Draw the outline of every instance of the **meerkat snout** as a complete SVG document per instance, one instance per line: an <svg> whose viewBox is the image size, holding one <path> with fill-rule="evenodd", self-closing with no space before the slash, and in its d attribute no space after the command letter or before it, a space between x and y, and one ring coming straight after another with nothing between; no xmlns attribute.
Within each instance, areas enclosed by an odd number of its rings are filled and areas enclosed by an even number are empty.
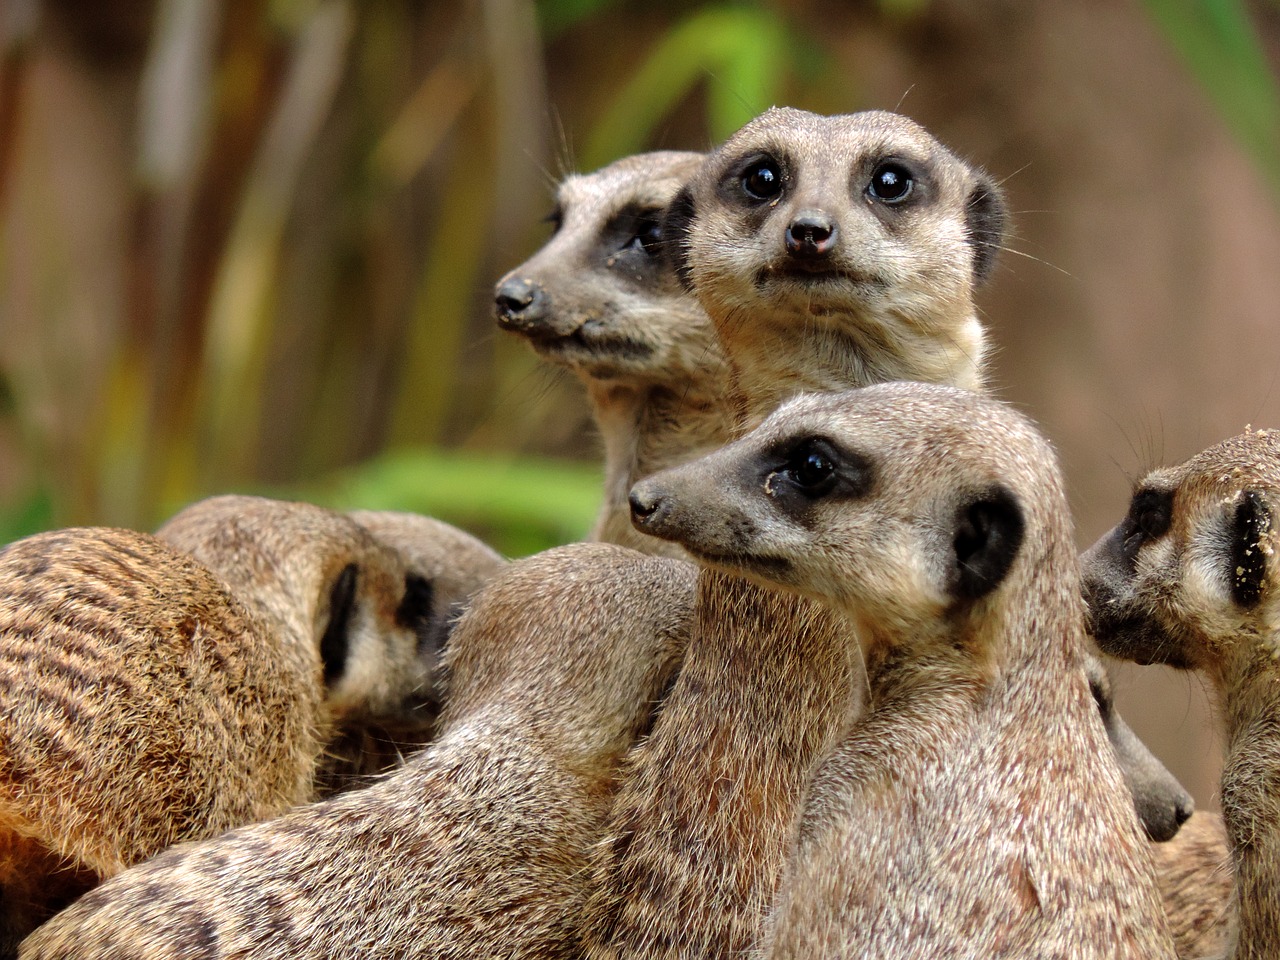
<svg viewBox="0 0 1280 960"><path fill-rule="evenodd" d="M805 210L788 225L785 235L786 249L793 257L803 260L819 260L825 258L835 247L838 240L838 228L835 222L823 212L814 210Z"/></svg>
<svg viewBox="0 0 1280 960"><path fill-rule="evenodd" d="M530 334L534 332L538 323L545 320L550 314L550 299L545 290L540 284L525 278L510 276L499 282L495 290L495 308L499 325L509 330Z"/></svg>
<svg viewBox="0 0 1280 960"><path fill-rule="evenodd" d="M643 481L632 488L628 496L633 524L641 531L658 535L667 502L658 486Z"/></svg>

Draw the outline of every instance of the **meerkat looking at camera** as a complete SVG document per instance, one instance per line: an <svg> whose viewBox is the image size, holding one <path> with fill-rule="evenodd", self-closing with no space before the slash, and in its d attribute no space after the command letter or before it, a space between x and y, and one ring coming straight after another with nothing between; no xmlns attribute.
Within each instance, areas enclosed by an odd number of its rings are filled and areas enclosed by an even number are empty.
<svg viewBox="0 0 1280 960"><path fill-rule="evenodd" d="M1280 433L1259 429L1228 439L1176 467L1154 470L1137 484L1126 518L1081 557L1093 634L1104 651L1136 661L1199 670L1209 679L1226 732L1227 748L1220 788L1223 817L1235 860L1239 933L1231 957L1258 960L1280 956L1280 734L1280 569L1277 565L1274 512L1280 501Z"/></svg>
<svg viewBox="0 0 1280 960"><path fill-rule="evenodd" d="M948 957L1145 958L1174 956L1146 846L1086 681L1084 612L1069 517L1053 450L1031 425L1011 409L967 391L916 383L893 383L839 395L801 397L784 406L751 435L716 454L641 482L631 496L637 524L653 534L678 540L702 562L823 601L845 618L866 662L867 706L814 777L787 878L777 897L761 955L771 957Z"/></svg>
<svg viewBox="0 0 1280 960"><path fill-rule="evenodd" d="M588 852L600 838L619 756L644 730L685 643L695 576L690 564L601 544L577 544L512 563L478 594L451 636L447 654L450 693L436 740L380 782L203 843L179 846L97 888L41 928L22 945L22 960L106 960L127 955L138 960L363 960L370 957L442 960L501 957L511 960L565 960L577 956L580 916L589 879ZM580 603L585 590L596 600L589 608Z"/></svg>
<svg viewBox="0 0 1280 960"><path fill-rule="evenodd" d="M147 534L103 528L76 528L32 536L0 549L0 925L0 956L13 956L18 940L59 907L99 882L179 841L207 837L247 822L272 817L309 798L326 718L314 652L275 631L208 569Z"/></svg>
<svg viewBox="0 0 1280 960"><path fill-rule="evenodd" d="M631 525L626 495L637 480L721 446L731 436L732 420L724 396L728 372L708 316L678 280L669 258L663 256L659 225L667 205L705 157L699 153L663 151L623 158L593 173L567 177L557 190L553 236L529 260L509 272L494 288L498 325L527 339L539 357L574 371L586 389L605 452L605 496L590 538L629 546L644 552L682 553L678 547L638 534Z"/></svg>

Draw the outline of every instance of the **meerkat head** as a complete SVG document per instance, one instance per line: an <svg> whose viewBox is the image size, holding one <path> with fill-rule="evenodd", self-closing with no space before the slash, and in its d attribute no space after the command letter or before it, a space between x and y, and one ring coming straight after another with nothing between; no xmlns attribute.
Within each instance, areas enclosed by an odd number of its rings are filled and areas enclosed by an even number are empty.
<svg viewBox="0 0 1280 960"><path fill-rule="evenodd" d="M747 124L711 155L674 200L664 221L664 240L678 272L709 312L731 357L747 317L766 317L775 322L836 325L878 348L891 347L898 336L917 343L921 335L950 337L978 368L985 340L972 303L973 290L990 274L1008 217L1000 189L985 172L955 157L922 127L903 116L877 111L828 117L790 108L773 108Z"/></svg>
<svg viewBox="0 0 1280 960"><path fill-rule="evenodd" d="M318 506L230 494L201 501L179 512L157 531L157 536L210 568L228 584L235 596L273 625L292 654L310 660L322 674L329 711L337 721L370 720L412 728L431 721L431 667L419 651L420 635L428 631L421 621L433 614L432 583L406 569L404 558L350 518Z"/></svg>
<svg viewBox="0 0 1280 960"><path fill-rule="evenodd" d="M921 641L951 630L988 596L1001 590L1029 540L1039 553L1070 536L1052 449L1024 418L996 402L958 389L917 383L888 383L840 394L803 395L787 403L743 439L699 461L655 475L632 488L633 521L641 531L679 542L694 556L710 564L826 601L859 627L865 645L880 637L918 636ZM1075 563L1066 543L1067 563Z"/></svg>
<svg viewBox="0 0 1280 960"><path fill-rule="evenodd" d="M1277 564L1273 512L1280 503L1280 434L1255 430L1222 442L1177 467L1155 470L1138 483L1126 517L1082 556L1083 583L1094 637L1106 652L1143 663L1162 663L1181 668L1211 668L1233 650L1250 656L1258 646L1273 657L1280 657L1276 628L1280 625L1280 600L1276 595Z"/></svg>
<svg viewBox="0 0 1280 960"><path fill-rule="evenodd" d="M539 356L571 368L582 377L606 381L671 382L703 370L718 357L710 322L695 300L681 286L669 261L660 254L660 221L670 200L703 160L703 154L683 152L653 152L625 158L591 174L570 176L560 185L552 215L553 235L536 254L502 278L494 288L498 325L527 338Z"/></svg>

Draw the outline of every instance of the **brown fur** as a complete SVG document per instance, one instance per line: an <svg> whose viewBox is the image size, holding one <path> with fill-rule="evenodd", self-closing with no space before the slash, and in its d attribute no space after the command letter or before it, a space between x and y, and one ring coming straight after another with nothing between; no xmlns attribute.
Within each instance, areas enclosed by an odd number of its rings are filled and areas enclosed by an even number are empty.
<svg viewBox="0 0 1280 960"><path fill-rule="evenodd" d="M586 889L588 847L598 842L618 758L642 731L682 648L693 596L693 568L675 560L642 557L614 546L585 544L554 550L511 565L480 593L452 636L449 649L450 693L438 740L382 782L202 844L176 848L96 889L41 929L23 945L22 958L182 960L305 958L546 958L575 956L579 917ZM589 608L580 602L584 591L597 599ZM613 627L602 643L602 624Z"/></svg>
<svg viewBox="0 0 1280 960"><path fill-rule="evenodd" d="M1277 533L1272 513L1280 503L1280 434L1261 430L1230 438L1177 467L1153 471L1137 485L1129 516L1084 555L1085 585L1096 639L1106 651L1143 662L1159 662L1203 672L1211 682L1226 730L1228 744L1221 785L1224 822L1234 852L1240 932L1232 958L1270 958L1280 955L1280 717L1280 594L1275 552Z"/></svg>
<svg viewBox="0 0 1280 960"><path fill-rule="evenodd" d="M178 841L210 836L238 824L274 816L309 796L324 718L313 652L300 649L245 608L210 571L148 535L102 527L55 531L21 540L0 551L0 813L2 900L12 936L21 936L68 897Z"/></svg>
<svg viewBox="0 0 1280 960"><path fill-rule="evenodd" d="M474 536L433 518L404 512L356 510L348 514L381 543L396 550L404 558L408 578L417 577L419 590L425 589L426 608L413 618L418 639L418 652L426 666L429 678L422 694L422 716L416 715L410 724L362 722L338 731L326 746L325 757L317 772L317 796L325 797L400 766L406 757L430 741L435 735L435 719L443 702L441 659L450 630L472 595L506 565L502 557Z"/></svg>
<svg viewBox="0 0 1280 960"><path fill-rule="evenodd" d="M1197 812L1186 823L1174 838L1167 843L1153 844L1150 849L1168 922L1180 960L1215 960L1226 956L1237 925L1231 851L1222 818L1216 814Z"/></svg>
<svg viewBox="0 0 1280 960"><path fill-rule="evenodd" d="M867 710L814 777L787 882L777 900L763 954L774 957L1172 958L1173 952L1145 843L1084 676L1085 629L1070 522L1053 451L1028 422L1010 409L963 390L899 382L835 396L801 397L781 409L753 434L704 460L650 478L634 494L647 530L678 540L706 563L821 600L840 613L867 660Z"/></svg>
<svg viewBox="0 0 1280 960"><path fill-rule="evenodd" d="M926 131L905 118L879 113L826 118L793 110L769 110L712 153L673 202L664 227L677 267L711 318L731 366L733 405L746 429L794 392L852 387L891 375L979 384L983 338L971 297L1003 222L1003 205L991 181L944 150ZM648 740L629 758L611 822L612 843L597 851L597 891L588 907L585 942L588 957L735 956L750 947L783 865L788 836L815 763L857 710L861 685L843 625L821 606L719 573L703 572L687 658ZM789 271L784 235L793 217L822 207L842 229L823 272ZM888 214L872 210L861 190L880 157L909 157L927 190ZM743 166L765 154L778 158L786 191L772 204L754 204L740 190ZM970 209L990 213L981 238L970 229Z"/></svg>
<svg viewBox="0 0 1280 960"><path fill-rule="evenodd" d="M731 423L723 394L728 371L709 320L694 298L682 288L668 259L661 256L656 230L666 205L703 160L701 153L655 152L624 158L592 174L568 176L557 191L554 235L528 260L508 273L494 288L499 325L527 338L540 357L573 370L586 388L605 449L605 497L590 539L619 543L649 553L683 554L678 547L638 534L631 525L626 496L636 480L721 446L730 437Z"/></svg>

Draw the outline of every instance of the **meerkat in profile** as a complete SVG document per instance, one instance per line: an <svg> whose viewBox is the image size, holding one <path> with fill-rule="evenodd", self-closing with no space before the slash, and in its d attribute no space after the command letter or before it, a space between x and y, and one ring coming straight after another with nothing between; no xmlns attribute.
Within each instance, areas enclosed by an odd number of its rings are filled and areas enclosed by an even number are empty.
<svg viewBox="0 0 1280 960"><path fill-rule="evenodd" d="M1227 748L1220 786L1223 817L1234 858L1239 931L1231 958L1273 958L1280 954L1280 735L1280 596L1273 511L1280 500L1280 434L1262 429L1228 439L1176 467L1154 470L1137 484L1126 518L1082 556L1084 583L1094 636L1104 651L1136 661L1199 670L1209 679L1226 732Z"/></svg>
<svg viewBox="0 0 1280 960"><path fill-rule="evenodd" d="M603 544L578 544L512 563L479 593L451 636L447 657L450 692L437 740L379 783L203 843L177 847L93 890L23 943L22 958L185 960L304 958L339 960L387 957L445 960L480 957L538 960L576 956L579 918L589 878L588 849L599 842L618 758L644 729L685 642L695 577L692 565ZM615 628L603 643L598 626L607 619ZM596 599L590 610L579 602L584 589Z"/></svg>
<svg viewBox="0 0 1280 960"><path fill-rule="evenodd" d="M149 535L104 528L79 528L38 534L0 550L0 895L0 955L12 956L18 940L59 907L99 882L179 841L207 837L244 823L274 816L309 797L324 719L322 692L310 655L250 610L211 571Z"/></svg>
<svg viewBox="0 0 1280 960"><path fill-rule="evenodd" d="M711 318L730 367L729 398L739 430L750 429L785 398L804 391L846 389L889 378L935 380L967 386L981 385L984 337L971 295L990 271L1006 217L1001 192L985 173L959 159L908 118L881 112L825 117L790 109L773 109L747 124L706 159L672 203L663 224L664 242L679 274ZM789 834L814 765L859 709L861 665L850 658L846 627L820 604L715 570L702 571L690 649L648 739L628 759L610 823L614 842L597 850L597 890L588 907L585 941L587 957L737 956L754 942L785 860Z"/></svg>
<svg viewBox="0 0 1280 960"><path fill-rule="evenodd" d="M408 729L433 723L430 683L433 665L419 655L419 628L432 614L431 583L407 571L403 557L349 517L315 505L250 496L226 495L209 498L185 508L160 527L156 536L198 560L225 580L235 594L311 661L316 683L322 685L332 728L336 731L369 723L395 724Z"/></svg>
<svg viewBox="0 0 1280 960"><path fill-rule="evenodd" d="M679 281L669 258L662 256L659 226L666 206L704 158L700 153L665 151L627 157L591 174L570 176L559 186L552 221L556 232L538 252L499 281L494 290L498 325L527 338L538 356L569 369L584 383L605 450L605 496L590 539L623 544L645 552L679 553L679 548L638 534L631 525L626 493L638 479L716 448L728 440L733 426L724 395L727 377L724 359L707 315Z"/></svg>
<svg viewBox="0 0 1280 960"><path fill-rule="evenodd" d="M399 552L405 564L406 594L416 597L417 612L409 618L417 635L418 655L426 667L428 679L417 698L422 702L409 724L396 723L394 718L385 723L362 723L338 733L326 744L325 758L317 772L317 796L326 796L401 765L406 756L428 743L435 733L435 721L443 702L441 659L450 630L472 595L500 571L507 561L476 537L444 522L418 514L393 511L354 510L347 514L383 544Z"/></svg>
<svg viewBox="0 0 1280 960"><path fill-rule="evenodd" d="M783 407L752 434L716 454L641 482L631 495L637 523L655 535L676 539L703 562L822 601L845 618L866 662L867 708L818 770L806 805L786 884L779 893L760 955L774 957L1170 958L1174 955L1145 842L1085 679L1085 619L1070 521L1053 450L1021 414L971 392L917 383L893 383L837 395L802 397Z"/></svg>

